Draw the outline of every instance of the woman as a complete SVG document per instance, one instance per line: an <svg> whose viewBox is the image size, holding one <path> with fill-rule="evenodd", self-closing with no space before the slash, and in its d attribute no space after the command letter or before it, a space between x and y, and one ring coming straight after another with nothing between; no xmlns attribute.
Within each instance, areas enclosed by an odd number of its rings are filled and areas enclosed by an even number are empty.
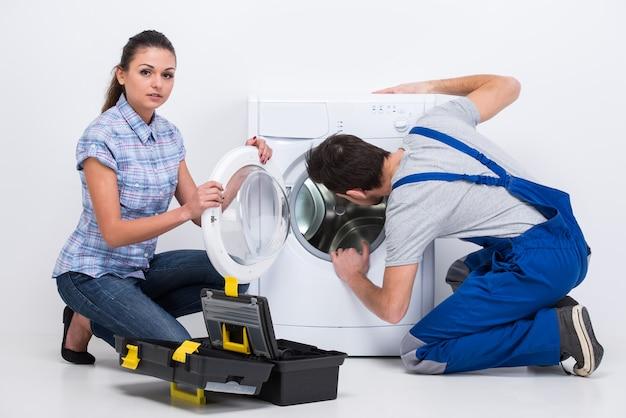
<svg viewBox="0 0 626 418"><path fill-rule="evenodd" d="M114 334L154 339L181 341L191 337L175 318L201 311L200 289L204 287L223 288L224 280L211 265L205 252L197 250L183 250L154 254L158 236L190 220L199 225L201 215L205 209L220 206L223 200L222 185L211 181L196 187L185 163L185 150L180 132L173 124L155 113L155 109L166 102L173 88L176 65L175 51L169 40L160 32L144 31L129 39L123 50L120 64L116 66L101 115L88 126L77 145L77 166L82 182L83 210L78 225L61 251L53 273L60 295L67 305L63 313L64 331L61 353L64 360L79 364L92 364L96 359L86 351L92 333L114 346ZM272 152L262 139L254 137L245 144L257 146L262 164L270 159ZM181 207L167 211L173 195Z"/></svg>

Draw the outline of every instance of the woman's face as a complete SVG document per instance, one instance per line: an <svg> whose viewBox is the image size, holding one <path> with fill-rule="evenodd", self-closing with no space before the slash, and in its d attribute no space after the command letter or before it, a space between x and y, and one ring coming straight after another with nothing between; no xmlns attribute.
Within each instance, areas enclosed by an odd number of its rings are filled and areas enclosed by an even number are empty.
<svg viewBox="0 0 626 418"><path fill-rule="evenodd" d="M119 83L124 86L126 99L136 112L147 122L152 118L154 110L167 101L174 85L174 77L176 62L175 56L168 49L149 47L138 50L129 64L127 70L117 69L116 74Z"/></svg>

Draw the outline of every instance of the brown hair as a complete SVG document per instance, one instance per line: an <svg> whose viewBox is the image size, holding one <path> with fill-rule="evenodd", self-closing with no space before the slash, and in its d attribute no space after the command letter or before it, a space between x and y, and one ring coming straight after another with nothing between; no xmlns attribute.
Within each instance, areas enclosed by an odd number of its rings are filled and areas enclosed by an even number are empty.
<svg viewBox="0 0 626 418"><path fill-rule="evenodd" d="M353 135L343 134L336 134L329 137L318 146L310 150L306 156L306 163L308 174L313 181L324 184L330 190L336 193L344 193L348 190L359 188L365 190L371 190L382 185L382 171L385 158L391 154L387 151L366 142Z"/></svg>
<svg viewBox="0 0 626 418"><path fill-rule="evenodd" d="M126 71L130 63L139 49L150 47L155 47L165 49L169 51L176 57L175 51L173 45L166 36L159 32L154 30L146 30L130 38L123 49L120 63L114 67L112 79L107 90L105 102L102 108L102 113L115 105L121 94L124 93L124 88L117 80L115 70L119 68Z"/></svg>

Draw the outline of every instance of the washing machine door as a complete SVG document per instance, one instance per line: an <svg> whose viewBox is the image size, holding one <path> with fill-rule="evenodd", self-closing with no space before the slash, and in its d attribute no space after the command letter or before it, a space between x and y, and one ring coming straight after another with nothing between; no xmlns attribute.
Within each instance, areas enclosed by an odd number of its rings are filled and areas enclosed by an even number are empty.
<svg viewBox="0 0 626 418"><path fill-rule="evenodd" d="M224 200L222 206L205 210L202 216L202 226L205 244L208 256L215 269L223 276L234 276L242 285L260 277L263 272L270 267L279 254L288 235L290 218L288 202L283 179L277 166L271 160L264 165L259 162L258 152L255 147L243 146L230 151L218 162L210 178L222 184L224 188Z"/></svg>

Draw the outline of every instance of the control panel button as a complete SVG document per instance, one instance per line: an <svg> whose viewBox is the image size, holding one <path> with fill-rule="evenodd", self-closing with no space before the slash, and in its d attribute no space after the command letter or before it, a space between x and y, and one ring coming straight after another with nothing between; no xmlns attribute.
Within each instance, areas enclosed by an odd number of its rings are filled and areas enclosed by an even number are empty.
<svg viewBox="0 0 626 418"><path fill-rule="evenodd" d="M397 131L402 132L406 131L408 127L408 120L404 119L399 119L394 122L394 126Z"/></svg>

